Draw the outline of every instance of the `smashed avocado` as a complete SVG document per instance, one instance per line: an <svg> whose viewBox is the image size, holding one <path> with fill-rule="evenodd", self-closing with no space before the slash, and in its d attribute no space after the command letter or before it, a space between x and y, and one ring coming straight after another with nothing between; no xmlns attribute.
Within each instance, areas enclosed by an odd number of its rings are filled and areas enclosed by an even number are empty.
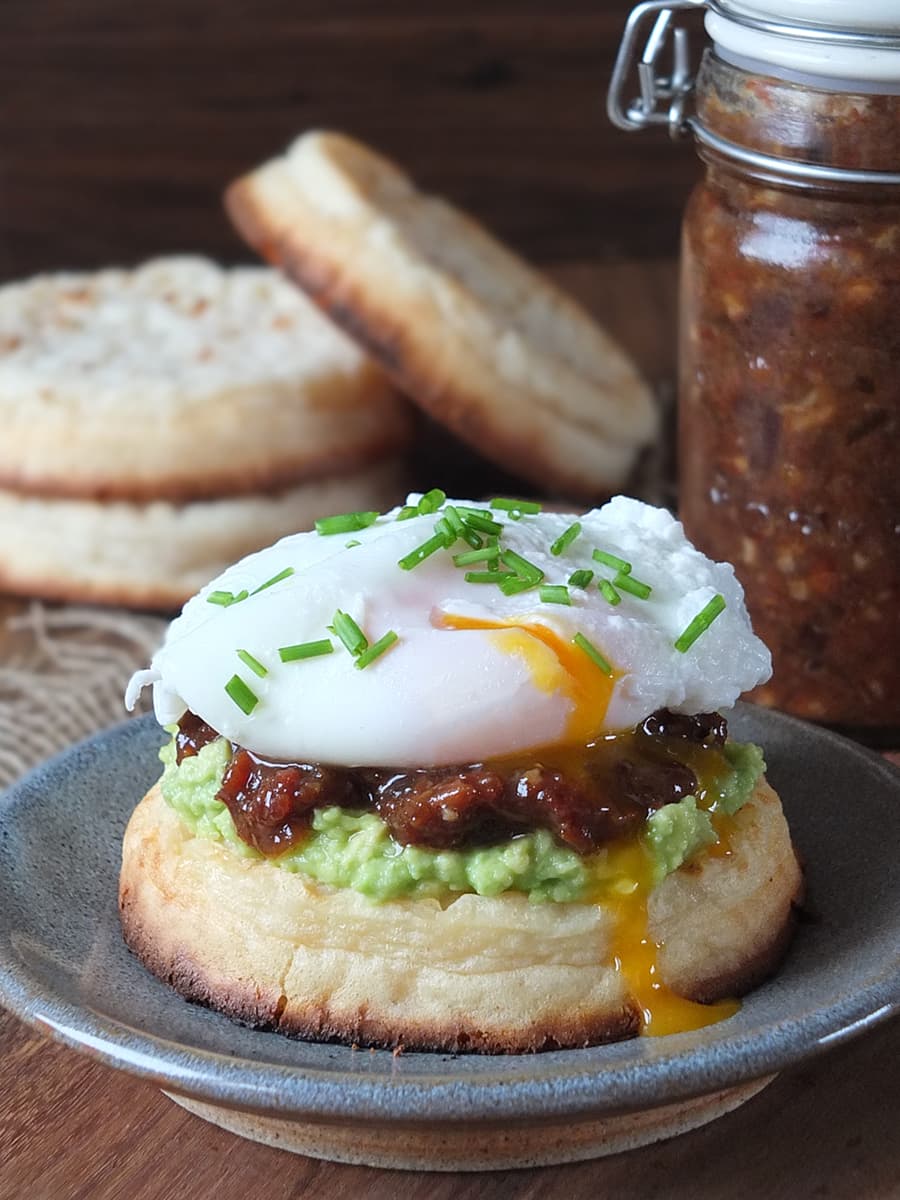
<svg viewBox="0 0 900 1200"><path fill-rule="evenodd" d="M653 813L647 820L645 837L653 856L653 882L658 882L685 862L702 847L716 841L716 836L709 813L698 808L695 797L689 796L675 804L667 805Z"/></svg>
<svg viewBox="0 0 900 1200"><path fill-rule="evenodd" d="M571 902L613 891L628 890L629 881L613 875L605 850L586 858L559 844L548 831L537 830L491 846L457 850L438 850L397 844L376 812L329 807L315 810L308 837L269 862L327 885L351 888L378 902L401 897L439 897L466 892L492 897L507 891L523 892L533 901ZM165 768L161 783L163 798L195 835L221 841L244 858L263 858L238 837L226 806L216 797L230 756L229 742L219 737L176 765L174 739L161 748L160 758ZM651 859L652 877L656 883L685 862L698 850L716 839L709 814L690 796L657 811L648 819L642 841ZM717 779L711 798L718 809L731 815L748 799L764 765L761 751L753 744L726 744L725 755L730 770Z"/></svg>

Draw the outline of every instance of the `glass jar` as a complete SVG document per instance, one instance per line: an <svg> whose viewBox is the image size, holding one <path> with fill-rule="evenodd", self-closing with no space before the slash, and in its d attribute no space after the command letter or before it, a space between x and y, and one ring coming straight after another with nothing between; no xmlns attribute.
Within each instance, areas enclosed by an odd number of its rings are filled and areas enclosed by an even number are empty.
<svg viewBox="0 0 900 1200"><path fill-rule="evenodd" d="M712 558L731 560L744 587L754 627L773 651L773 677L752 697L807 718L870 732L900 729L900 125L900 3L894 3L893 29L825 28L777 24L770 9L790 19L801 0L743 0L714 4L706 22L716 44L705 52L694 88L695 116L677 119L694 133L706 171L687 204L682 243L679 370L679 507L689 537ZM824 5L852 20L847 0L821 0ZM659 82L671 101L679 90L670 78Z"/></svg>

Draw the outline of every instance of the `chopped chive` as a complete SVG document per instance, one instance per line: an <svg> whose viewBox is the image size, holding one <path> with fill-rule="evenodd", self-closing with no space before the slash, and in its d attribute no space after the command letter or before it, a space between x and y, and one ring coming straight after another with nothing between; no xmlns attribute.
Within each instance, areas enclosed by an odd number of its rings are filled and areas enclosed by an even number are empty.
<svg viewBox="0 0 900 1200"><path fill-rule="evenodd" d="M525 579L512 575L507 575L499 586L504 595L510 596L537 587L540 581L538 580Z"/></svg>
<svg viewBox="0 0 900 1200"><path fill-rule="evenodd" d="M565 550L579 535L582 529L581 523L576 521L565 530L552 544L550 548L551 555L560 556Z"/></svg>
<svg viewBox="0 0 900 1200"><path fill-rule="evenodd" d="M464 527L462 519L457 509L452 504L447 504L443 510L444 518L456 536L459 537L463 536Z"/></svg>
<svg viewBox="0 0 900 1200"><path fill-rule="evenodd" d="M329 638L286 646L278 649L280 660L285 663L301 660L328 654L334 652L334 646Z"/></svg>
<svg viewBox="0 0 900 1200"><path fill-rule="evenodd" d="M436 512L446 500L446 493L437 487L426 492L417 503L417 511L419 515L427 515Z"/></svg>
<svg viewBox="0 0 900 1200"><path fill-rule="evenodd" d="M470 571L465 573L464 578L466 582L477 584L499 584L509 580L515 580L517 577L505 571L487 570L489 571Z"/></svg>
<svg viewBox="0 0 900 1200"><path fill-rule="evenodd" d="M447 548L447 541L443 534L437 533L421 545L399 560L398 565L405 570L413 569L437 550Z"/></svg>
<svg viewBox="0 0 900 1200"><path fill-rule="evenodd" d="M473 549L469 551L455 555L453 558L454 565L461 567L484 561L497 560L499 556L498 548L494 547L482 547L477 549Z"/></svg>
<svg viewBox="0 0 900 1200"><path fill-rule="evenodd" d="M600 652L584 635L579 632L573 637L573 644L577 645L606 675L611 677L613 673L611 665Z"/></svg>
<svg viewBox="0 0 900 1200"><path fill-rule="evenodd" d="M474 510L459 508L464 524L471 529L490 534L501 534L503 527L502 523L493 520L489 513L482 514Z"/></svg>
<svg viewBox="0 0 900 1200"><path fill-rule="evenodd" d="M399 640L395 631L389 631L355 658L355 665L357 669L364 669L379 657L391 646Z"/></svg>
<svg viewBox="0 0 900 1200"><path fill-rule="evenodd" d="M485 538L485 545L489 547L499 547L499 536L496 534L488 534Z"/></svg>
<svg viewBox="0 0 900 1200"><path fill-rule="evenodd" d="M567 587L563 585L542 585L539 589L540 600L545 603L553 603L567 605L571 605L571 599Z"/></svg>
<svg viewBox="0 0 900 1200"><path fill-rule="evenodd" d="M497 547L481 546L460 554L455 555L453 559L455 566L460 567L482 562L492 563L496 566L499 559L499 551Z"/></svg>
<svg viewBox="0 0 900 1200"><path fill-rule="evenodd" d="M518 575L522 579L528 580L534 585L539 584L544 577L544 572L539 568L511 549L501 551L500 557L501 561Z"/></svg>
<svg viewBox="0 0 900 1200"><path fill-rule="evenodd" d="M675 649L682 653L686 652L690 647L721 613L726 607L726 602L722 594L716 594L707 604L692 620L674 643Z"/></svg>
<svg viewBox="0 0 900 1200"><path fill-rule="evenodd" d="M458 510L455 506L447 504L444 509L445 520L454 533L455 537L464 540L474 549L480 549L483 545L483 540L477 531L466 526Z"/></svg>
<svg viewBox="0 0 900 1200"><path fill-rule="evenodd" d="M380 514L376 511L357 511L319 519L315 521L315 530L321 535L331 535L352 532L363 529L373 524Z"/></svg>
<svg viewBox="0 0 900 1200"><path fill-rule="evenodd" d="M404 521L410 519L419 515L419 509L415 506L403 506L395 519L397 521Z"/></svg>
<svg viewBox="0 0 900 1200"><path fill-rule="evenodd" d="M621 602L621 598L616 589L610 581L606 579L600 579L598 586L600 591L606 600L613 606L617 605Z"/></svg>
<svg viewBox="0 0 900 1200"><path fill-rule="evenodd" d="M206 597L207 603L227 607L236 602L236 596L230 592L218 590L211 593Z"/></svg>
<svg viewBox="0 0 900 1200"><path fill-rule="evenodd" d="M594 572L589 569L579 569L572 573L568 580L569 586L576 587L582 589L587 589L594 577Z"/></svg>
<svg viewBox="0 0 900 1200"><path fill-rule="evenodd" d="M599 549L593 549L592 556L594 560L607 566L625 575L631 574L632 566L630 563L617 556Z"/></svg>
<svg viewBox="0 0 900 1200"><path fill-rule="evenodd" d="M235 674L225 685L224 689L231 699L246 715L250 715L258 703L258 698L241 677Z"/></svg>
<svg viewBox="0 0 900 1200"><path fill-rule="evenodd" d="M641 599L647 599L650 595L652 591L651 586L634 578L629 574L619 572L612 582L617 589L631 594Z"/></svg>
<svg viewBox="0 0 900 1200"><path fill-rule="evenodd" d="M435 533L440 535L444 540L444 545L448 548L456 542L457 536L452 527L449 521L442 517L436 522L434 527Z"/></svg>
<svg viewBox="0 0 900 1200"><path fill-rule="evenodd" d="M345 543L345 548L354 548L362 544L359 540L354 539Z"/></svg>
<svg viewBox="0 0 900 1200"><path fill-rule="evenodd" d="M333 621L333 631L351 654L355 656L361 654L368 646L368 640L353 618L343 611L338 609L335 614Z"/></svg>
<svg viewBox="0 0 900 1200"><path fill-rule="evenodd" d="M250 594L245 588L237 593L233 593L225 591L213 591L207 598L207 602L223 607L227 607L247 599Z"/></svg>
<svg viewBox="0 0 900 1200"><path fill-rule="evenodd" d="M525 515L534 515L542 512L542 505L536 502L523 500L517 500L499 497L495 497L489 501L491 509L508 512L512 514Z"/></svg>
<svg viewBox="0 0 900 1200"><path fill-rule="evenodd" d="M287 567L255 589L252 594L255 595L264 590L293 575L295 571L293 567Z"/></svg>
<svg viewBox="0 0 900 1200"><path fill-rule="evenodd" d="M242 649L238 649L236 653L239 659L252 671L260 678L264 678L268 673L268 669L262 663L246 650Z"/></svg>

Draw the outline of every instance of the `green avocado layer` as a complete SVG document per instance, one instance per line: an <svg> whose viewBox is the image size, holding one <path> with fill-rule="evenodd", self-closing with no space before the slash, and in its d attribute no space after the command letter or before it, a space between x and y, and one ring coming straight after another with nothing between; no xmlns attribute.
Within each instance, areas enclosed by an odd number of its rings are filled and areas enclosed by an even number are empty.
<svg viewBox="0 0 900 1200"><path fill-rule="evenodd" d="M323 884L354 889L377 902L403 897L439 897L466 892L492 897L507 891L523 892L533 901L569 902L632 889L633 882L615 873L604 850L586 858L559 844L548 831L538 830L492 846L458 850L437 850L397 844L378 814L330 807L315 810L310 833L302 843L270 861L282 869L301 874ZM229 743L220 737L176 765L174 739L161 749L160 758L165 768L161 783L163 798L195 835L220 841L245 858L263 857L238 837L227 809L217 796L230 755ZM665 806L648 819L643 837L652 862L653 879L659 881L716 838L710 816L691 795L677 804ZM729 743L724 752L730 768L714 784L716 807L731 815L747 800L765 766L760 749L752 744Z"/></svg>

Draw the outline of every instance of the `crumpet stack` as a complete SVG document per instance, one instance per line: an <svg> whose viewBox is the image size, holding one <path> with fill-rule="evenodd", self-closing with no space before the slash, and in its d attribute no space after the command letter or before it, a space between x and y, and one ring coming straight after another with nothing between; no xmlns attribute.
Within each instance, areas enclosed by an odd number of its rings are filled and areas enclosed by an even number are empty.
<svg viewBox="0 0 900 1200"><path fill-rule="evenodd" d="M380 369L276 272L263 268L223 269L202 258L168 258L130 270L48 275L0 288L0 411L5 435L0 440L0 588L21 594L162 608L176 608L230 562L331 512L388 507L402 497L406 485L398 457L411 437L410 410Z"/></svg>
<svg viewBox="0 0 900 1200"><path fill-rule="evenodd" d="M231 185L225 203L238 230L261 254L284 269L332 319L379 361L398 386L433 418L510 474L529 480L543 492L594 501L624 486L642 448L657 435L658 415L650 391L626 353L578 304L464 213L439 198L422 193L396 165L355 140L335 133L310 132L297 139L286 152Z"/></svg>

